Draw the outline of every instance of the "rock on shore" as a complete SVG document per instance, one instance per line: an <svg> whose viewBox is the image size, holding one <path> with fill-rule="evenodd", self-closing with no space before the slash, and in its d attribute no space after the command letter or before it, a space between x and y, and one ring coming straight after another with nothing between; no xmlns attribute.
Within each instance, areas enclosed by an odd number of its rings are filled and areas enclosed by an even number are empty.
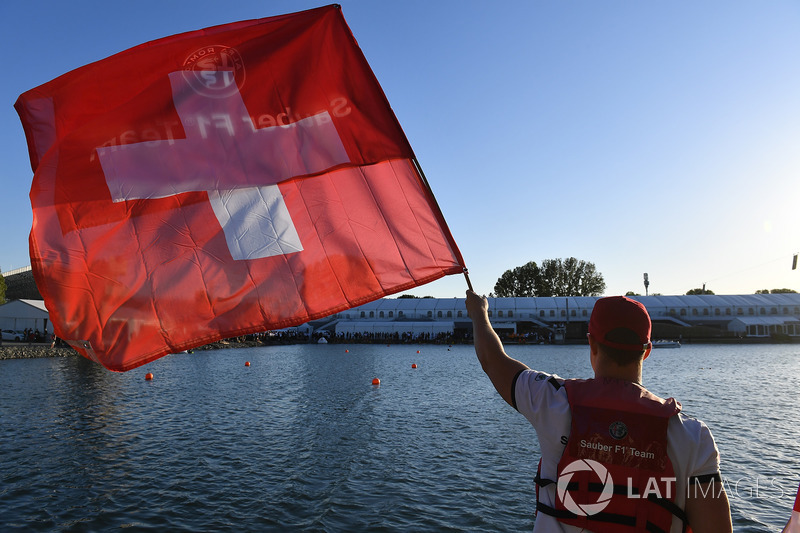
<svg viewBox="0 0 800 533"><path fill-rule="evenodd" d="M4 342L0 347L0 360L51 357L61 357L80 356L80 354L68 345L52 347L49 343L32 344ZM196 348L193 350L207 350L248 347L263 346L261 342L251 341L234 342L228 341L220 341Z"/></svg>
<svg viewBox="0 0 800 533"><path fill-rule="evenodd" d="M80 356L75 350L68 346L51 347L51 344L29 344L9 343L5 342L0 347L0 360L51 357L59 357Z"/></svg>

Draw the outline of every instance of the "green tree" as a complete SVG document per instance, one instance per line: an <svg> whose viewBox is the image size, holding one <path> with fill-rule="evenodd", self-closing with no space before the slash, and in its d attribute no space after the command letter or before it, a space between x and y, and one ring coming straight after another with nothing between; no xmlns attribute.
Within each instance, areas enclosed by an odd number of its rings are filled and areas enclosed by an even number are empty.
<svg viewBox="0 0 800 533"><path fill-rule="evenodd" d="M563 296L598 296L604 292L606 286L603 278L593 263L570 257L566 259L549 259L542 261L541 268L533 261L521 266L506 271L498 280L494 288L494 292L497 297Z"/></svg>
<svg viewBox="0 0 800 533"><path fill-rule="evenodd" d="M791 293L793 294L798 292L792 289L784 288L782 289L777 289L767 290L767 289L755 291L755 294L787 294Z"/></svg>
<svg viewBox="0 0 800 533"><path fill-rule="evenodd" d="M6 293L6 283L4 278L1 273L0 276L0 305L6 303L5 295Z"/></svg>
<svg viewBox="0 0 800 533"><path fill-rule="evenodd" d="M497 281L494 288L494 292L497 297L527 297L536 296L536 282L540 274L540 270L538 266L535 262L531 261L519 267L505 271Z"/></svg>
<svg viewBox="0 0 800 533"><path fill-rule="evenodd" d="M687 292L686 295L712 295L716 294L712 291L701 288L696 288Z"/></svg>

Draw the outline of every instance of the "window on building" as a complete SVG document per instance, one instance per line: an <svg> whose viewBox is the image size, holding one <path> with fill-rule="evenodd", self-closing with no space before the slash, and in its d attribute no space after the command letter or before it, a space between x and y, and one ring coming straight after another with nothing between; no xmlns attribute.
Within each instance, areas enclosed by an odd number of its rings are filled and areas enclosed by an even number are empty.
<svg viewBox="0 0 800 533"><path fill-rule="evenodd" d="M372 318L374 318L374 311L370 311L369 313L369 317Z"/></svg>
<svg viewBox="0 0 800 533"><path fill-rule="evenodd" d="M716 317L721 315L721 310L718 308L716 308L714 313Z"/></svg>
<svg viewBox="0 0 800 533"><path fill-rule="evenodd" d="M360 317L363 318L365 318L366 315L364 311L361 311L360 313Z"/></svg>
<svg viewBox="0 0 800 533"><path fill-rule="evenodd" d="M402 311L398 311L398 317L403 317L404 315L404 311L400 310Z"/></svg>
<svg viewBox="0 0 800 533"><path fill-rule="evenodd" d="M503 317L503 312L504 311L500 310L498 312L498 317Z"/></svg>
<svg viewBox="0 0 800 533"><path fill-rule="evenodd" d="M384 311L380 311L379 314L379 318L384 318Z"/></svg>
<svg viewBox="0 0 800 533"><path fill-rule="evenodd" d="M459 317L459 318L463 316L463 312L462 311L458 311L457 313L457 317Z"/></svg>
<svg viewBox="0 0 800 533"><path fill-rule="evenodd" d="M570 314L572 317L576 317L577 315L577 314L576 310L572 309Z"/></svg>
<svg viewBox="0 0 800 533"><path fill-rule="evenodd" d="M539 315L541 317L545 317L545 312L544 310L540 310Z"/></svg>
<svg viewBox="0 0 800 533"><path fill-rule="evenodd" d="M513 316L513 312L514 311L510 310L508 312L508 317L513 317L514 315Z"/></svg>
<svg viewBox="0 0 800 533"><path fill-rule="evenodd" d="M434 317L433 316L433 312L432 311L428 311L427 313L427 317L430 318Z"/></svg>
<svg viewBox="0 0 800 533"><path fill-rule="evenodd" d="M443 316L443 312L442 311L438 311L437 313L437 317L440 318L444 317Z"/></svg>
<svg viewBox="0 0 800 533"><path fill-rule="evenodd" d="M388 313L388 317L391 318L394 316L394 312L393 311L389 311Z"/></svg>
<svg viewBox="0 0 800 533"><path fill-rule="evenodd" d="M555 310L550 310L549 315L551 317L555 317Z"/></svg>
<svg viewBox="0 0 800 533"><path fill-rule="evenodd" d="M447 317L450 318L452 317L452 311L447 311Z"/></svg>

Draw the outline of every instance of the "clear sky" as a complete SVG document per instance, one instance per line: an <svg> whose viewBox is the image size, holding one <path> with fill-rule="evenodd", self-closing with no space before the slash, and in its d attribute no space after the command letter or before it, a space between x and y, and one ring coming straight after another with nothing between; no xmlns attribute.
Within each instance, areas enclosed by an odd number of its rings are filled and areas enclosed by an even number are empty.
<svg viewBox="0 0 800 533"><path fill-rule="evenodd" d="M704 284L717 294L751 294L759 289L800 288L800 270L791 271L792 256L800 251L800 6L796 0L600 1L342 0L343 13L382 86L422 166L468 266L475 291L488 294L503 271L533 260L573 257L594 263L607 282L606 294L644 293L642 273L650 273L650 293L680 294ZM7 0L0 1L0 48L6 57L0 90L0 270L30 265L27 240L32 220L28 195L32 177L24 135L13 105L19 94L73 69L149 40L190 30L317 7L324 3L276 0L140 0L136 2ZM451 276L409 292L420 296L463 297L466 284L462 276Z"/></svg>

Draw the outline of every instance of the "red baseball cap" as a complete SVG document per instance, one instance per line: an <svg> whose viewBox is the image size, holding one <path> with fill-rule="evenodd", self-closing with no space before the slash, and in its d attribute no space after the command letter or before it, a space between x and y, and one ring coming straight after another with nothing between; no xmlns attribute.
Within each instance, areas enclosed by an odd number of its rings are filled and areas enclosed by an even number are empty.
<svg viewBox="0 0 800 533"><path fill-rule="evenodd" d="M637 301L623 296L614 296L598 299L593 309L589 323L588 332L596 341L604 345L614 348L639 351L647 349L650 340L651 326L651 319L644 305ZM611 331L618 328L625 328L636 334L640 340L641 344L624 344L610 341L606 339L606 335Z"/></svg>

